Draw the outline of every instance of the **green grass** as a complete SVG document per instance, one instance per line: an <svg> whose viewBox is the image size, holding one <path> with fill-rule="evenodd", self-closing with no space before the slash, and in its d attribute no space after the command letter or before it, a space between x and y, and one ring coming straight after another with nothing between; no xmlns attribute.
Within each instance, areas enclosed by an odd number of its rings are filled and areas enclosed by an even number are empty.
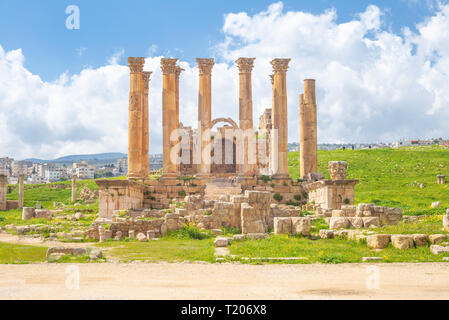
<svg viewBox="0 0 449 320"><path fill-rule="evenodd" d="M414 223L406 223L402 222L397 225L386 226L379 228L369 230L377 233L388 234L442 234L446 234L442 224L442 216L435 216L427 216L423 219Z"/></svg>
<svg viewBox="0 0 449 320"><path fill-rule="evenodd" d="M372 251L364 244L349 240L338 239L326 240L312 240L305 238L282 236L273 236L263 240L249 240L238 242L233 242L230 248L231 254L241 257L254 258L305 257L308 259L303 260L284 262L285 263L326 263L330 264L341 263L353 263L362 262L362 257L383 257L383 262L443 262L442 257L449 256L449 254L439 255L433 255L428 247L423 247L401 251L390 246L380 252Z"/></svg>
<svg viewBox="0 0 449 320"><path fill-rule="evenodd" d="M122 242L108 241L96 245L103 250L108 259L117 259L121 261L143 260L148 261L166 261L171 262L198 261L215 262L213 238L201 240L182 240L165 237L155 241L144 242L134 241L120 241Z"/></svg>
<svg viewBox="0 0 449 320"><path fill-rule="evenodd" d="M319 151L318 156L319 171L325 174L325 178L329 178L328 167L328 161L347 161L349 165L348 170L348 179L359 179L360 183L355 186L355 197L356 203L374 203L378 205L394 207L400 207L404 210L404 214L412 215L427 214L443 214L446 207L449 207L449 184L443 185L438 185L436 176L440 174L449 175L449 149L445 147L434 146L430 147L408 147L396 149L350 150ZM289 172L293 179L299 179L299 152L291 152L289 156ZM442 208L430 209L431 202L442 201ZM425 188L420 188L419 184L424 184Z"/></svg>
<svg viewBox="0 0 449 320"><path fill-rule="evenodd" d="M37 262L42 262L46 260L47 247L42 247L23 245L12 244L0 242L0 264L21 264Z"/></svg>

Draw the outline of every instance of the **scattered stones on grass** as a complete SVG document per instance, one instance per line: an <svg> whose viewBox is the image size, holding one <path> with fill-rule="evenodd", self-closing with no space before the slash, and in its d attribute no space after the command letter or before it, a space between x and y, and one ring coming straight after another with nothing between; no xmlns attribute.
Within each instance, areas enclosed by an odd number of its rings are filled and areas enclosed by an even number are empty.
<svg viewBox="0 0 449 320"><path fill-rule="evenodd" d="M136 237L138 241L142 242L146 242L147 240L147 236L146 238L145 234L141 233L138 233L137 237Z"/></svg>
<svg viewBox="0 0 449 320"><path fill-rule="evenodd" d="M228 238L224 237L217 237L214 242L215 247L227 247L229 243L228 242Z"/></svg>
<svg viewBox="0 0 449 320"><path fill-rule="evenodd" d="M319 231L319 237L322 239L333 239L334 237L334 231L332 230L327 230L323 229Z"/></svg>
<svg viewBox="0 0 449 320"><path fill-rule="evenodd" d="M362 260L362 262L378 262L383 260L383 258L381 257L363 257Z"/></svg>
<svg viewBox="0 0 449 320"><path fill-rule="evenodd" d="M77 248L57 247L50 247L47 251L47 261L51 254L73 255L76 256L87 254L85 253L87 252L85 248Z"/></svg>
<svg viewBox="0 0 449 320"><path fill-rule="evenodd" d="M431 253L437 255L449 252L449 247L445 246L435 245L431 245L430 248Z"/></svg>
<svg viewBox="0 0 449 320"><path fill-rule="evenodd" d="M431 234L433 235L429 235L429 240L431 244L437 244L441 242L442 242L447 239L446 235L442 234Z"/></svg>
<svg viewBox="0 0 449 320"><path fill-rule="evenodd" d="M367 244L368 247L372 249L383 249L387 247L390 241L391 237L391 235L387 234L378 234L374 235L371 235L366 238Z"/></svg>
<svg viewBox="0 0 449 320"><path fill-rule="evenodd" d="M413 248L414 247L414 243L413 236L411 235L392 235L391 237L391 241L394 247L400 250L409 249Z"/></svg>

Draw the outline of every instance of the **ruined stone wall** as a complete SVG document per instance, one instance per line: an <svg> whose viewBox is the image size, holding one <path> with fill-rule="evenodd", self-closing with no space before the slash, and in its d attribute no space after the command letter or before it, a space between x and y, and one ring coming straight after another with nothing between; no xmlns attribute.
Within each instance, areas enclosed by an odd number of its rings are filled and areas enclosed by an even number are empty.
<svg viewBox="0 0 449 320"><path fill-rule="evenodd" d="M135 209L139 209L143 208L143 198L144 188L142 184L129 180L96 180L96 182L99 187L99 218L112 218L114 210Z"/></svg>

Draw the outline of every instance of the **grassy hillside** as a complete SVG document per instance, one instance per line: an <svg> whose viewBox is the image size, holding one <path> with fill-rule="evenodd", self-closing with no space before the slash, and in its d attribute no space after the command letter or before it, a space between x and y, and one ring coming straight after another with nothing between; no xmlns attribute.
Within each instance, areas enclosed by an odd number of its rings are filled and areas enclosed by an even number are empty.
<svg viewBox="0 0 449 320"><path fill-rule="evenodd" d="M374 203L381 205L399 207L403 208L405 214L442 214L449 205L449 184L443 185L438 185L436 175L441 174L447 175L449 181L449 149L437 146L431 147L408 147L396 149L352 150L318 151L319 171L324 173L329 179L327 165L329 161L345 161L349 162L348 173L348 179L359 179L360 183L355 187L356 197L356 203ZM293 179L299 178L299 152L289 153L289 171ZM431 203L435 201L442 201L442 208L430 210Z"/></svg>

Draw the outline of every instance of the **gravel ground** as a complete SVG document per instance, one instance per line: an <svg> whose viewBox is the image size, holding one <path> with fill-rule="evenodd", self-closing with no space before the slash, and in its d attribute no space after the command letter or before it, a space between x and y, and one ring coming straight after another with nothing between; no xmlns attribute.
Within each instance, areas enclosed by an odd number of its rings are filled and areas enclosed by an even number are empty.
<svg viewBox="0 0 449 320"><path fill-rule="evenodd" d="M420 299L449 299L449 263L400 264L280 265L203 264L172 263L150 263L48 264L44 263L24 265L0 265L0 299L226 299ZM79 288L75 285L79 270Z"/></svg>

